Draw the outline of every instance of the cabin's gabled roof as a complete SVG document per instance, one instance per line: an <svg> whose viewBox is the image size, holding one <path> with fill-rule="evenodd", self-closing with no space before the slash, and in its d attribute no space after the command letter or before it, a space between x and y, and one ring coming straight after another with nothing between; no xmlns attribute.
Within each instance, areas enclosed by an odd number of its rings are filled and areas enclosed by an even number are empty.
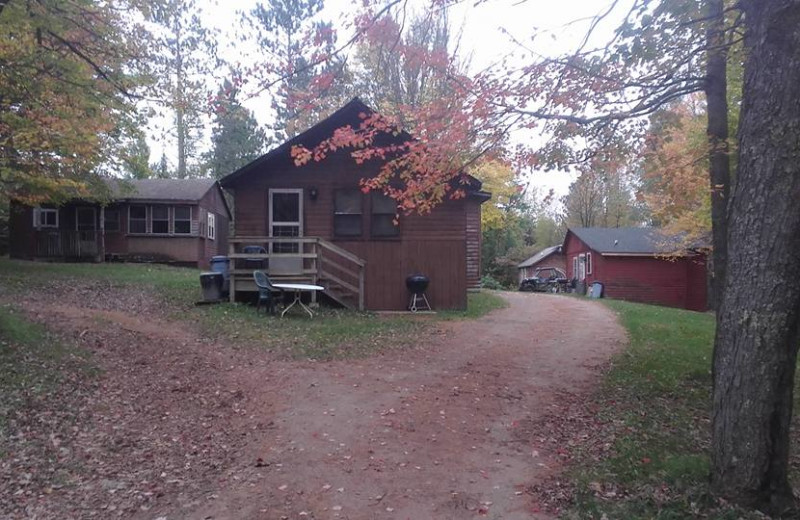
<svg viewBox="0 0 800 520"><path fill-rule="evenodd" d="M560 254L562 250L562 245L557 245L551 247L545 248L529 258L518 264L517 268L523 268L532 266L538 263L553 254Z"/></svg>
<svg viewBox="0 0 800 520"><path fill-rule="evenodd" d="M361 114L372 114L373 110L365 104L357 96L326 118L305 131L290 139L258 158L221 179L220 184L224 187L230 186L233 181L277 158L290 157L291 148L296 145L302 145L308 148L315 146L333 134L336 129L346 126L357 128L363 120Z"/></svg>
<svg viewBox="0 0 800 520"><path fill-rule="evenodd" d="M649 256L661 254L672 254L690 249L702 247L702 244L693 243L689 244L685 235L681 234L670 234L659 228L651 227L623 227L617 228L587 227L568 228L567 236L571 233L593 250L604 255L612 255Z"/></svg>
<svg viewBox="0 0 800 520"><path fill-rule="evenodd" d="M331 136L337 129L347 126L358 128L363 120L363 116L375 113L376 112L357 97L356 97L326 118L306 130L220 180L220 185L227 188L231 186L239 178L265 166L273 160L289 158L293 146L301 145L307 148L312 148ZM477 197L481 202L491 199L491 194L481 190L482 182L472 176L468 176L468 184L460 186L466 188L470 196ZM411 135L403 131L399 133L401 139L414 139ZM454 187L459 183L454 182Z"/></svg>

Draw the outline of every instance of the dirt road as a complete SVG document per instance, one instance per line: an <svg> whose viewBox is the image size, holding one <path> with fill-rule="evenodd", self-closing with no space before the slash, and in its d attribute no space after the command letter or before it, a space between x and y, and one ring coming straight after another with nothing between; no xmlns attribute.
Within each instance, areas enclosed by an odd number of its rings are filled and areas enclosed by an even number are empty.
<svg viewBox="0 0 800 520"><path fill-rule="evenodd" d="M104 422L117 435L132 437L133 450L121 450L120 457L129 457L128 466L86 489L104 489L119 484L120 494L140 501L118 505L119 516L147 519L459 519L475 517L511 520L543 517L526 490L557 468L558 454L543 449L535 440L549 426L536 421L558 407L558 399L565 394L580 397L599 379L597 370L625 340L624 333L607 307L582 299L526 293L506 293L510 306L477 320L444 323L437 334L424 336L427 345L361 360L324 363L269 361L252 352L202 342L182 325L146 319L138 322L112 310L52 308L60 324L79 331L98 321L130 332L132 344L149 344L150 352L139 352L126 369L103 389L113 396L124 396L127 409L136 408L139 418ZM164 342L180 346L165 354Z"/></svg>

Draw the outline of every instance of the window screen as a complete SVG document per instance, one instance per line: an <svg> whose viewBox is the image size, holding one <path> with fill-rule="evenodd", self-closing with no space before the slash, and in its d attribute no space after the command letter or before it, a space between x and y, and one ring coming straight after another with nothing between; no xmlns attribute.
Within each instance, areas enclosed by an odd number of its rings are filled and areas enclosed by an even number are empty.
<svg viewBox="0 0 800 520"><path fill-rule="evenodd" d="M397 217L397 204L394 199L381 193L373 192L371 199L371 235L374 237L389 237L398 236L400 231L399 225L394 222Z"/></svg>
<svg viewBox="0 0 800 520"><path fill-rule="evenodd" d="M174 234L191 234L191 207L187 206L177 206L173 208L174 214Z"/></svg>
<svg viewBox="0 0 800 520"><path fill-rule="evenodd" d="M169 207L165 206L152 206L152 233L157 234L165 234L169 233Z"/></svg>
<svg viewBox="0 0 800 520"><path fill-rule="evenodd" d="M334 234L337 236L361 236L362 232L362 194L360 190L356 189L350 189L346 190L337 190L334 195Z"/></svg>
<svg viewBox="0 0 800 520"><path fill-rule="evenodd" d="M146 206L136 205L129 206L129 233L147 233L147 215Z"/></svg>

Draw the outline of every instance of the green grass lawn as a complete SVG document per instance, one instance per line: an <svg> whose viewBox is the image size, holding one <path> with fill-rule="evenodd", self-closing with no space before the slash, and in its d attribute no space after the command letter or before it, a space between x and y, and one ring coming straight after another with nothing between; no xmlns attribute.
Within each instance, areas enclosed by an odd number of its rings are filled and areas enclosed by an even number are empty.
<svg viewBox="0 0 800 520"><path fill-rule="evenodd" d="M569 518L618 519L763 518L716 503L706 494L709 469L711 361L715 323L712 315L662 307L615 301L605 301L617 313L630 338L630 346L617 356L596 399L600 419L612 449L605 455L577 449L577 463L567 472L576 489L572 506L565 516Z"/></svg>
<svg viewBox="0 0 800 520"><path fill-rule="evenodd" d="M195 269L179 268L153 264L114 264L50 263L18 261L0 257L0 287L22 294L33 286L45 288L50 280L79 280L108 282L111 286L144 288L165 301L166 307L174 318L192 322L203 336L215 339L226 339L234 343L267 349L283 357L324 360L364 356L377 351L416 344L408 338L422 333L433 321L445 319L474 319L506 305L505 300L490 291L469 294L468 308L463 311L445 311L432 316L382 315L321 307L313 320L291 310L285 319L256 313L254 306L243 304L223 304L195 307L194 302L200 298L199 271Z"/></svg>
<svg viewBox="0 0 800 520"><path fill-rule="evenodd" d="M97 280L116 285L123 285L146 287L173 304L188 304L200 297L199 270L154 264L90 263L54 263L21 261L0 257L0 285L12 291L24 291L32 287L46 287L49 280L54 279Z"/></svg>

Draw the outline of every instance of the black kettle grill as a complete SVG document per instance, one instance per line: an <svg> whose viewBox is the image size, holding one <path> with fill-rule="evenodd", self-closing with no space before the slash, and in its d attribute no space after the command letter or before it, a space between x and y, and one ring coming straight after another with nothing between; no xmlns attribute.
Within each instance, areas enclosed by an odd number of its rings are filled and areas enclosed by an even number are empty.
<svg viewBox="0 0 800 520"><path fill-rule="evenodd" d="M411 275L406 278L406 284L407 288L411 294L410 302L408 308L411 312L426 311L431 311L432 309L426 296L425 292L430 282L429 278L426 276L420 273Z"/></svg>

